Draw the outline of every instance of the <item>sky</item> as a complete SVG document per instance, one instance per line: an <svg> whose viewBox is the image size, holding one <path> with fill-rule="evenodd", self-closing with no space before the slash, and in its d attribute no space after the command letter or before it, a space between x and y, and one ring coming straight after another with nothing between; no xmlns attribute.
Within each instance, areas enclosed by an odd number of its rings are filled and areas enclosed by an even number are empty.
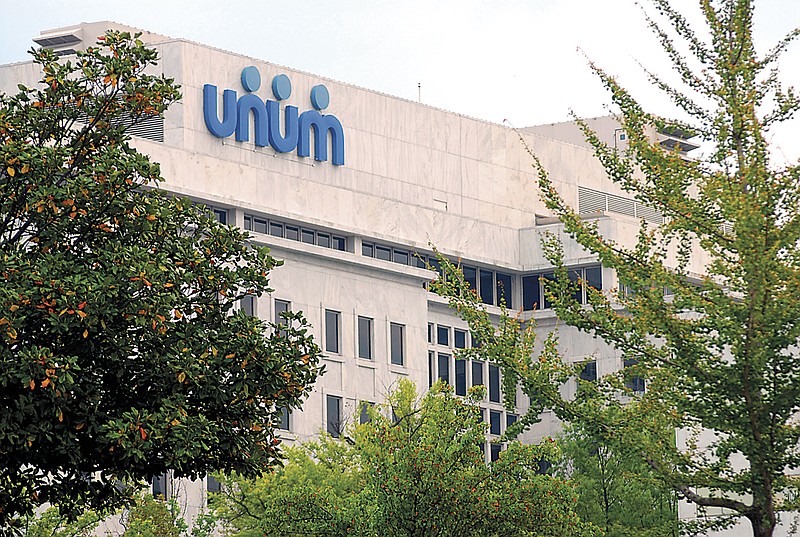
<svg viewBox="0 0 800 537"><path fill-rule="evenodd" d="M177 38L183 38L329 78L493 122L519 127L569 120L571 111L584 118L609 114L609 96L587 65L590 60L618 78L647 108L666 115L674 115L647 80L643 67L670 79L670 67L654 35L647 27L641 6L630 0L245 0L230 3L223 0L0 0L0 64L26 60L33 38L43 30L90 21L109 20ZM757 0L754 30L759 50L764 51L800 23L800 0ZM800 42L796 43L781 63L783 80L800 88ZM673 4L691 20L698 21L696 0L673 0ZM792 144L793 135L782 134L790 158L800 157L800 142ZM653 12L647 0L642 1L646 10Z"/></svg>

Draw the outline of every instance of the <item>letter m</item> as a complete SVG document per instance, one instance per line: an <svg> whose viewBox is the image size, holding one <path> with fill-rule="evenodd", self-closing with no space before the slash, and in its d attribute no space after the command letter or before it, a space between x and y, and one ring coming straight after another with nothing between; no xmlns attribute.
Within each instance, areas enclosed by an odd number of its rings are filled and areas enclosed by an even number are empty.
<svg viewBox="0 0 800 537"><path fill-rule="evenodd" d="M297 154L302 157L310 157L310 131L313 127L315 151L314 159L318 161L327 161L327 134L330 132L332 152L332 165L344 165L344 135L342 126L338 118L332 115L323 115L314 109L301 113L299 120L299 138L297 150Z"/></svg>

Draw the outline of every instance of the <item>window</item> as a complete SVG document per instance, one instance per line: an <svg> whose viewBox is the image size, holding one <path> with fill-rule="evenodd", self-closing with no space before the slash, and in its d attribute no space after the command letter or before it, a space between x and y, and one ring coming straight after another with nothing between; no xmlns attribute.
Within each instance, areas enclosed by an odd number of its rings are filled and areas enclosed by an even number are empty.
<svg viewBox="0 0 800 537"><path fill-rule="evenodd" d="M227 224L227 217L228 215L227 210L218 208L212 208L212 215L219 223L223 224Z"/></svg>
<svg viewBox="0 0 800 537"><path fill-rule="evenodd" d="M436 378L436 374L435 369L436 365L435 362L436 360L434 351L428 351L428 359L429 387L432 387L435 382Z"/></svg>
<svg viewBox="0 0 800 537"><path fill-rule="evenodd" d="M280 416L276 420L275 427L281 430L290 431L290 412L288 407L284 406L280 408Z"/></svg>
<svg viewBox="0 0 800 537"><path fill-rule="evenodd" d="M512 308L513 307L511 290L512 292L512 276L507 274L502 274L498 272L494 275L496 276L497 301L497 305L503 305L508 308Z"/></svg>
<svg viewBox="0 0 800 537"><path fill-rule="evenodd" d="M585 364L579 376L581 380L588 381L597 381L597 369L595 360L585 363Z"/></svg>
<svg viewBox="0 0 800 537"><path fill-rule="evenodd" d="M539 275L534 275L532 276L523 276L522 279L523 303L523 310L528 311L541 308Z"/></svg>
<svg viewBox="0 0 800 537"><path fill-rule="evenodd" d="M375 257L382 260L391 261L391 248L378 245L375 248Z"/></svg>
<svg viewBox="0 0 800 537"><path fill-rule="evenodd" d="M390 323L390 336L391 358L391 363L395 365L404 365L404 356L405 352L404 345L404 332L405 326L400 324Z"/></svg>
<svg viewBox="0 0 800 537"><path fill-rule="evenodd" d="M341 251L346 251L346 240L344 237L336 236L332 236L331 241L331 248Z"/></svg>
<svg viewBox="0 0 800 537"><path fill-rule="evenodd" d="M274 323L277 325L287 326L287 321L281 315L282 313L291 311L291 303L288 301L277 299L275 299L275 310ZM283 337L287 334L285 330L281 330L280 333Z"/></svg>
<svg viewBox="0 0 800 537"><path fill-rule="evenodd" d="M359 316L358 319L358 355L360 358L371 359L373 358L372 346L373 336L373 319Z"/></svg>
<svg viewBox="0 0 800 537"><path fill-rule="evenodd" d="M374 403L365 401L360 402L360 410L359 423L362 424L368 423L371 421L369 413L371 408L373 407Z"/></svg>
<svg viewBox="0 0 800 537"><path fill-rule="evenodd" d="M217 493L221 491L221 484L214 476L208 475L206 478L206 488L207 492Z"/></svg>
<svg viewBox="0 0 800 537"><path fill-rule="evenodd" d="M374 257L374 245L370 243L362 243L362 255L366 257Z"/></svg>
<svg viewBox="0 0 800 537"><path fill-rule="evenodd" d="M284 238L309 244L315 244L322 247L329 248L342 251L346 251L346 237L334 235L330 233L307 228L302 228L296 224L292 224L276 220L259 217L249 214L244 214L244 229L276 237Z"/></svg>
<svg viewBox="0 0 800 537"><path fill-rule="evenodd" d="M449 336L450 328L446 326L437 325L437 344L444 346L449 346Z"/></svg>
<svg viewBox="0 0 800 537"><path fill-rule="evenodd" d="M456 395L465 396L467 392L467 386L466 369L467 361L465 360L457 359L455 362L455 391Z"/></svg>
<svg viewBox="0 0 800 537"><path fill-rule="evenodd" d="M428 331L427 342L431 344L433 343L434 326L433 323L428 323Z"/></svg>
<svg viewBox="0 0 800 537"><path fill-rule="evenodd" d="M329 234L325 233L317 232L317 245L327 248L330 248L331 244L331 239Z"/></svg>
<svg viewBox="0 0 800 537"><path fill-rule="evenodd" d="M299 227L295 226L285 225L285 238L292 240L298 241L300 238L300 232Z"/></svg>
<svg viewBox="0 0 800 537"><path fill-rule="evenodd" d="M492 443L491 445L490 443L490 458L491 462L494 462L498 460L500 456L501 450L502 452L502 447L500 444L496 444Z"/></svg>
<svg viewBox="0 0 800 537"><path fill-rule="evenodd" d="M483 303L488 304L494 304L494 273L488 270L480 269L479 272L479 282L480 288L479 295Z"/></svg>
<svg viewBox="0 0 800 537"><path fill-rule="evenodd" d="M479 361L472 361L472 386L484 385L484 377L483 362Z"/></svg>
<svg viewBox="0 0 800 537"><path fill-rule="evenodd" d="M338 438L342 431L341 406L342 401L341 397L326 395L326 418L327 422L326 427L327 432L334 438Z"/></svg>
<svg viewBox="0 0 800 537"><path fill-rule="evenodd" d="M340 339L339 335L340 331L340 313L332 310L325 310L325 352L340 353Z"/></svg>
<svg viewBox="0 0 800 537"><path fill-rule="evenodd" d="M477 293L478 288L477 273L477 268L468 266L463 266L462 271L464 278L470 289L475 290Z"/></svg>
<svg viewBox="0 0 800 537"><path fill-rule="evenodd" d="M466 331L458 329L454 329L454 346L458 349L462 349L466 348Z"/></svg>
<svg viewBox="0 0 800 537"><path fill-rule="evenodd" d="M394 249L393 252L393 259L392 257L393 262L400 264L407 265L409 264L409 253L406 251Z"/></svg>
<svg viewBox="0 0 800 537"><path fill-rule="evenodd" d="M547 299L545 295L546 286L544 280L554 281L556 277L553 272L522 276L523 310L530 311L530 310L551 308L552 304ZM602 269L599 265L590 267L569 269L567 273L569 279L575 287L573 297L578 302L583 304L588 302L587 289L590 287L602 291ZM498 272L498 283L501 276Z"/></svg>
<svg viewBox="0 0 800 537"><path fill-rule="evenodd" d="M270 222L269 228L270 232L270 235L278 237L284 237L284 224L277 222Z"/></svg>
<svg viewBox="0 0 800 537"><path fill-rule="evenodd" d="M438 356L438 378L446 383L450 384L450 371L449 367L450 363L450 355L439 353Z"/></svg>
<svg viewBox="0 0 800 537"><path fill-rule="evenodd" d="M152 481L152 493L153 497L168 500L169 496L167 486L167 474L165 473L157 476L153 476Z"/></svg>
<svg viewBox="0 0 800 537"><path fill-rule="evenodd" d="M510 427L517 422L518 418L517 414L507 413L506 418L506 427Z"/></svg>
<svg viewBox="0 0 800 537"><path fill-rule="evenodd" d="M252 316L256 316L256 296L247 294L243 297L240 302L240 306L242 311L247 315Z"/></svg>
<svg viewBox="0 0 800 537"><path fill-rule="evenodd" d="M490 434L495 435L501 435L501 418L502 416L501 412L497 411L490 410L489 415L489 430Z"/></svg>
<svg viewBox="0 0 800 537"><path fill-rule="evenodd" d="M625 387L631 390L636 394L640 394L644 393L645 389L645 379L634 375L630 376L625 374ZM638 364L638 361L633 359L625 359L623 363L624 368L632 367Z"/></svg>
<svg viewBox="0 0 800 537"><path fill-rule="evenodd" d="M488 389L489 393L489 401L494 402L500 402L500 373L498 365L489 364L489 385Z"/></svg>
<svg viewBox="0 0 800 537"><path fill-rule="evenodd" d="M315 234L313 230L305 229L301 229L301 242L309 244L315 244Z"/></svg>

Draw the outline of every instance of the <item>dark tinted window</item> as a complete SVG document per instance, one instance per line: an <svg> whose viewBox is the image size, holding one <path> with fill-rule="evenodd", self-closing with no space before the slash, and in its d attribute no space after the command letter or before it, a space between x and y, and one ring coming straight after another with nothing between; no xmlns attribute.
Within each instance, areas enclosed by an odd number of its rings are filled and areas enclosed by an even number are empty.
<svg viewBox="0 0 800 537"><path fill-rule="evenodd" d="M539 275L534 275L530 276L524 276L522 279L523 303L523 310L527 311L541 308Z"/></svg>
<svg viewBox="0 0 800 537"><path fill-rule="evenodd" d="M270 222L269 228L270 230L270 235L279 237L283 237L283 232L284 228L283 224L276 222Z"/></svg>
<svg viewBox="0 0 800 537"><path fill-rule="evenodd" d="M472 361L472 386L484 385L483 366L483 362L479 361Z"/></svg>
<svg viewBox="0 0 800 537"><path fill-rule="evenodd" d="M253 231L266 234L267 232L267 221L259 218L253 218Z"/></svg>
<svg viewBox="0 0 800 537"><path fill-rule="evenodd" d="M462 271L465 280L469 285L469 287L477 292L478 287L477 278L477 268L468 266L463 266Z"/></svg>
<svg viewBox="0 0 800 537"><path fill-rule="evenodd" d="M405 251L401 250L393 250L393 261L400 264L407 265L409 264L409 253Z"/></svg>
<svg viewBox="0 0 800 537"><path fill-rule="evenodd" d="M390 323L390 331L391 363L397 365L404 365L404 326L399 324Z"/></svg>
<svg viewBox="0 0 800 537"><path fill-rule="evenodd" d="M370 243L362 243L362 255L368 257L374 257L374 245Z"/></svg>
<svg viewBox="0 0 800 537"><path fill-rule="evenodd" d="M326 431L332 436L336 438L340 436L342 426L341 419L341 398L339 397L328 395L326 398L327 424Z"/></svg>
<svg viewBox="0 0 800 537"><path fill-rule="evenodd" d="M498 411L490 411L489 416L490 434L497 435L501 435L501 413Z"/></svg>
<svg viewBox="0 0 800 537"><path fill-rule="evenodd" d="M496 273L497 299L497 305L501 305L501 301L507 308L513 308L512 297L512 279L511 275L499 273Z"/></svg>
<svg viewBox="0 0 800 537"><path fill-rule="evenodd" d="M391 248L381 246L376 244L375 249L375 257L379 259L390 261L391 259Z"/></svg>
<svg viewBox="0 0 800 537"><path fill-rule="evenodd" d="M325 310L325 346L327 352L339 353L339 325L340 313L330 310Z"/></svg>
<svg viewBox="0 0 800 537"><path fill-rule="evenodd" d="M285 238L298 241L300 236L300 232L299 227L286 225L285 228Z"/></svg>
<svg viewBox="0 0 800 537"><path fill-rule="evenodd" d="M326 233L317 233L317 245L324 247L329 248L331 244L330 239L330 235Z"/></svg>
<svg viewBox="0 0 800 537"><path fill-rule="evenodd" d="M467 392L467 388L466 367L467 363L465 360L457 359L455 361L455 391L456 395L465 396Z"/></svg>
<svg viewBox="0 0 800 537"><path fill-rule="evenodd" d="M373 323L372 319L363 317L358 317L358 356L362 358L372 359L372 336L373 328L372 330Z"/></svg>
<svg viewBox="0 0 800 537"><path fill-rule="evenodd" d="M437 325L437 344L445 346L449 346L449 327L440 325Z"/></svg>
<svg viewBox="0 0 800 537"><path fill-rule="evenodd" d="M457 329L454 329L454 347L461 349L466 348L466 331Z"/></svg>
<svg viewBox="0 0 800 537"><path fill-rule="evenodd" d="M450 356L446 354L438 354L438 378L449 384L450 382L450 372L449 370Z"/></svg>
<svg viewBox="0 0 800 537"><path fill-rule="evenodd" d="M344 237L332 236L332 243L331 247L336 250L342 251L346 251L346 240Z"/></svg>
<svg viewBox="0 0 800 537"><path fill-rule="evenodd" d="M580 379L587 381L597 381L597 371L596 362L592 361L586 363L580 374Z"/></svg>
<svg viewBox="0 0 800 537"><path fill-rule="evenodd" d="M489 364L489 385L488 389L489 393L489 400L493 402L500 402L500 374L499 367L493 364Z"/></svg>
<svg viewBox="0 0 800 537"><path fill-rule="evenodd" d="M480 289L480 295L481 301L487 304L494 304L494 272L481 269L479 271L480 283L479 281Z"/></svg>
<svg viewBox="0 0 800 537"><path fill-rule="evenodd" d="M603 290L602 279L602 272L601 267L591 267L585 269L585 278L587 285L594 288L598 290Z"/></svg>

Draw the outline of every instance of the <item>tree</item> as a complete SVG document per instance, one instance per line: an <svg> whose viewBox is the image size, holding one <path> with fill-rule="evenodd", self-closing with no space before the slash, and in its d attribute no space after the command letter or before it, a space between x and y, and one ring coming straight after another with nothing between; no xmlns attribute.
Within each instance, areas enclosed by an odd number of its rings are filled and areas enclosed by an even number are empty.
<svg viewBox="0 0 800 537"><path fill-rule="evenodd" d="M568 324L603 338L636 366L585 387L574 401L564 401L556 388L578 372L559 356L556 337L550 336L541 354L533 359L533 334L508 315L495 338L490 324L461 282L444 283L440 288L478 326L488 354L500 364L511 383L519 382L534 401L528 425L543 407L554 409L562 419L580 424L606 438L623 442L642 457L664 483L701 508L722 508L732 517L749 519L754 537L772 536L781 510L796 510L797 472L800 468L798 413L800 389L798 338L800 334L800 211L800 167L778 165L770 156L768 137L771 128L791 118L800 105L794 93L779 86L776 60L799 32L795 30L760 58L752 41L753 0L699 0L705 26L698 35L683 15L666 0L652 0L658 13L668 21L667 30L648 18L682 83L674 88L655 75L650 78L688 118L684 121L668 120L647 112L614 78L592 64L620 111L619 119L629 141L629 150L620 153L604 145L584 123L579 123L610 178L634 195L637 200L665 214L663 226L643 222L635 246L626 246L601 236L596 225L584 220L561 198L546 170L534 156L542 196L549 209L559 216L568 235L615 272L620 285L631 292L606 294L589 290L589 308L574 303L559 241L551 237L545 241L547 255L560 277L547 287L558 316ZM648 133L653 128L695 133L715 146L703 161L688 161L654 143ZM637 397L623 386L626 374L646 378L649 389ZM677 445L671 433L676 430L688 439Z"/></svg>
<svg viewBox="0 0 800 537"><path fill-rule="evenodd" d="M279 462L280 451L271 426L284 406L298 408L319 373L319 353L300 314L287 314L284 331L272 329L235 307L242 296L268 293L268 272L280 264L263 248L249 244L247 233L218 223L205 209L159 191L160 167L130 146L125 125L161 113L180 96L173 80L148 74L158 58L133 35L110 32L73 60L61 61L50 51L31 52L44 73L39 88L20 87L16 96L0 96L0 264L0 408L0 528L9 528L42 503L58 504L62 513L73 514L89 506L100 511L129 502L134 495L123 483L135 483L170 470L177 476L199 477L214 469L256 475Z"/></svg>
<svg viewBox="0 0 800 537"><path fill-rule="evenodd" d="M376 408L370 411L371 422L350 428L349 442L326 437L298 449L285 467L254 482L238 479L230 482L218 499L218 512L238 536L287 535L438 536L593 536L594 528L578 520L573 511L575 499L573 489L566 480L538 473L540 458L556 456L552 441L539 446L511 443L498 461L486 466L480 446L485 442L485 425L481 420L476 396L463 400L454 396L450 388L440 383L419 400L412 383L404 380L389 397L392 419Z"/></svg>
<svg viewBox="0 0 800 537"><path fill-rule="evenodd" d="M556 439L560 454L554 465L555 474L567 478L574 484L578 499L575 510L582 520L593 523L602 529L606 537L678 537L679 532L676 494L654 478L652 470L635 453L631 453L622 446L614 446L575 426L568 426L562 434Z"/></svg>

